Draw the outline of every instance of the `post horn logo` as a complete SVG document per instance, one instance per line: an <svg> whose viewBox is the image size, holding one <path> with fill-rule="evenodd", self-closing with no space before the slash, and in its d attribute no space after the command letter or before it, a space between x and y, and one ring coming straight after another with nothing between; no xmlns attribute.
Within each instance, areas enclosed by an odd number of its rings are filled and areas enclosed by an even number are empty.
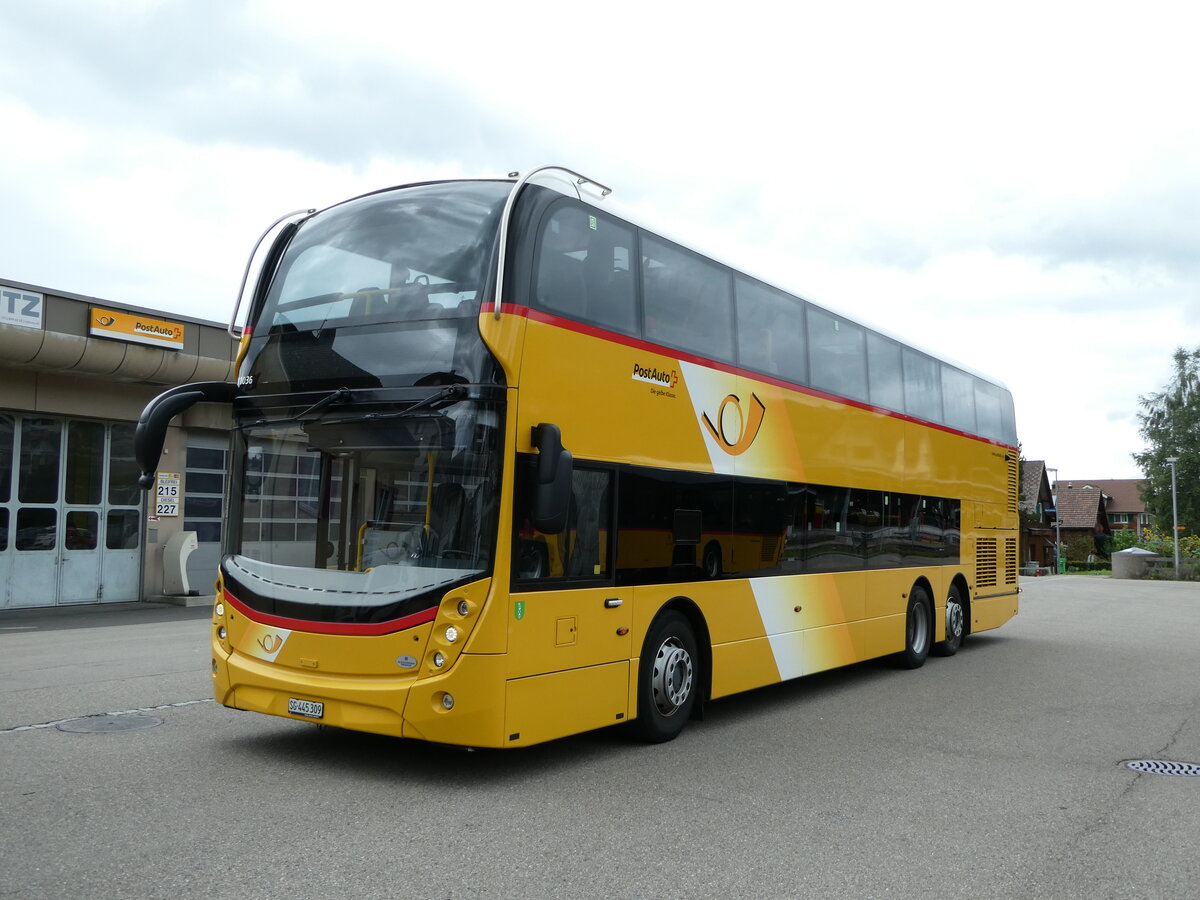
<svg viewBox="0 0 1200 900"><path fill-rule="evenodd" d="M281 647L284 641L280 635L276 634L271 634L258 638L257 642L264 652L271 654L277 652Z"/></svg>
<svg viewBox="0 0 1200 900"><path fill-rule="evenodd" d="M706 412L702 414L703 424L720 447L731 456L739 456L749 449L760 429L765 415L765 404L752 392L747 411L743 410L740 398L734 394L730 394L725 397L718 408L715 425Z"/></svg>

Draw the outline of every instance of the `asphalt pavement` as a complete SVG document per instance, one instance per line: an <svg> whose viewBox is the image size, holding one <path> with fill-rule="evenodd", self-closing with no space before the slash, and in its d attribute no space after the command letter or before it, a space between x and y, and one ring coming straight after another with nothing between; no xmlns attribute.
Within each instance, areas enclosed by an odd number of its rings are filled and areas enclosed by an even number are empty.
<svg viewBox="0 0 1200 900"><path fill-rule="evenodd" d="M1058 576L1024 580L1020 616L998 630L970 637L959 654L910 672L879 660L718 701L676 741L660 746L639 745L622 729L609 729L523 750L469 751L364 735L228 710L209 701L207 608L128 608L0 615L0 897L660 897L896 897L1193 898L1200 895L1200 777L1145 774L1126 768L1126 760L1200 761L1200 585Z"/></svg>

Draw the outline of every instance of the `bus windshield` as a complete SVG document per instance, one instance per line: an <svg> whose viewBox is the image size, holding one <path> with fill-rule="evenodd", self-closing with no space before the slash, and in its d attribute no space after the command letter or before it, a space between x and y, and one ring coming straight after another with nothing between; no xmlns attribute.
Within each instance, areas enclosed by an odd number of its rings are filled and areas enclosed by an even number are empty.
<svg viewBox="0 0 1200 900"><path fill-rule="evenodd" d="M491 569L496 529L499 415L497 406L464 401L441 411L422 410L409 417L369 410L274 424L249 420L240 428L241 488L233 504L232 555L225 560L225 576L239 587L241 599L260 611L314 621L375 622L399 618L435 604L448 585L477 577Z"/></svg>
<svg viewBox="0 0 1200 900"><path fill-rule="evenodd" d="M460 381L477 382L483 354L476 323L502 208L511 185L505 182L462 182L424 185L375 193L331 208L302 223L283 254L261 307L253 312L243 385L249 392L301 390L325 386L370 387L411 385L440 373L453 373Z"/></svg>

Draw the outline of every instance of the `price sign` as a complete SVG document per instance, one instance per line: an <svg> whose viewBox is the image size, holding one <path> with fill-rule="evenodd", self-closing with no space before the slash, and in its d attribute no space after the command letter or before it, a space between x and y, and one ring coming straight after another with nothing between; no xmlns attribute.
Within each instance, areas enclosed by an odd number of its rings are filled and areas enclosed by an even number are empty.
<svg viewBox="0 0 1200 900"><path fill-rule="evenodd" d="M155 516L178 516L181 496L181 477L179 473L158 472L157 477L156 500Z"/></svg>

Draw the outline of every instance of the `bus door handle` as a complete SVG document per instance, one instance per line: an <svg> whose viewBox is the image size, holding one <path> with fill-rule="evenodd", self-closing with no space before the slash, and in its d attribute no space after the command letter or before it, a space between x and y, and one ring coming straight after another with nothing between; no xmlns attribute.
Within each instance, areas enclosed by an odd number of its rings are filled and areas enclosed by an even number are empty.
<svg viewBox="0 0 1200 900"><path fill-rule="evenodd" d="M605 608L612 609L620 607L623 603L622 598L607 598L604 602Z"/></svg>

